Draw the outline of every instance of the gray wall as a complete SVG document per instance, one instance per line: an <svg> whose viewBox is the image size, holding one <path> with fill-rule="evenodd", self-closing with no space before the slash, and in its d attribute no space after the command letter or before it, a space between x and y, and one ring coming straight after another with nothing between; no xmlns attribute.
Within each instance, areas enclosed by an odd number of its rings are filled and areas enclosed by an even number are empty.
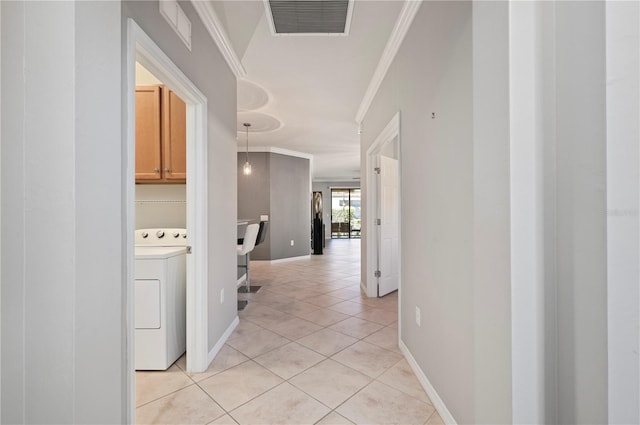
<svg viewBox="0 0 640 425"><path fill-rule="evenodd" d="M270 153L262 152L250 153L250 162L252 166L252 174L246 177L241 170L246 160L245 154L238 153L238 170L237 174L238 190L238 219L248 219L258 222L261 215L270 215ZM265 241L261 245L257 246L251 254L251 258L255 260L267 260L271 259L271 252L270 245L272 229L268 229ZM238 230L244 232L245 226Z"/></svg>
<svg viewBox="0 0 640 425"><path fill-rule="evenodd" d="M555 9L555 63L556 69L555 95L556 105L555 144L555 203L548 206L555 209L556 222L549 232L554 234L556 242L557 316L557 359L558 423L607 423L607 297L606 274L606 97L605 15L603 2L557 2Z"/></svg>
<svg viewBox="0 0 640 425"><path fill-rule="evenodd" d="M366 158L367 149L394 115L400 110L401 211L402 281L400 292L403 315L401 325L402 339L440 396L459 423L476 423L475 408L473 254L473 146L471 2L423 2L421 7L363 123L361 158ZM422 327L417 327L413 315L416 305L422 310ZM366 243L362 242L363 265L362 278L366 279ZM361 182L365 200L368 193L364 177ZM366 202L363 198L363 222L366 222ZM431 119L431 112L436 112L436 119ZM493 392L490 385L485 391Z"/></svg>
<svg viewBox="0 0 640 425"><path fill-rule="evenodd" d="M509 128L517 123L510 120L510 90L517 90L509 67L510 15L506 2L424 2L364 121L361 156L397 111L401 111L402 219L402 309L401 338L458 423L512 423L512 377L511 305L510 165ZM606 423L608 419L606 193L606 86L605 15L603 2L559 2L542 5L534 23L536 55L543 60L536 75L536 130L541 134L541 207L538 214L544 250L541 285L543 320L540 324L542 363L536 384L543 388L541 423ZM412 313L417 305L423 312L422 328L416 327ZM363 278L366 270L366 247L363 243Z"/></svg>
<svg viewBox="0 0 640 425"><path fill-rule="evenodd" d="M310 255L310 218L311 214L310 173L309 159L267 152L250 152L250 159L253 173L249 176L243 176L242 167L246 160L245 153L237 153L238 209L238 218L259 221L261 215L269 215L269 229L266 241L252 252L251 258L255 260L273 260L306 255ZM293 239L295 246L290 246Z"/></svg>
<svg viewBox="0 0 640 425"><path fill-rule="evenodd" d="M236 140L236 80L216 46L194 10L190 2L182 1L180 5L192 23L192 51L187 49L159 12L157 2L141 1L123 1L123 34L126 34L126 18L132 18L148 34L207 98L208 115L207 119L209 151L208 167L209 249L209 282L208 295L209 299L208 314L209 350L213 347L237 315L235 286L237 281L235 244L236 236L236 198L237 194L235 174ZM220 289L225 289L226 296L224 304L219 303Z"/></svg>
<svg viewBox="0 0 640 425"><path fill-rule="evenodd" d="M3 423L123 423L126 419L126 329L123 296L126 285L126 248L122 237L126 222L123 193L125 168L122 143L121 2L13 2L2 4L1 25L1 112L1 218L2 247L1 298L2 302L1 409Z"/></svg>
<svg viewBox="0 0 640 425"><path fill-rule="evenodd" d="M270 240L272 260L306 255L310 255L311 223L309 219L311 215L310 168L308 159L271 153L271 177L270 194L271 212L270 216L271 224L271 236ZM294 241L294 246L291 246L291 241Z"/></svg>
<svg viewBox="0 0 640 425"><path fill-rule="evenodd" d="M331 239L331 188L360 188L360 181L313 181L312 186L312 192L321 191L323 194L323 223L325 227L325 239ZM313 211L310 212L313 216Z"/></svg>

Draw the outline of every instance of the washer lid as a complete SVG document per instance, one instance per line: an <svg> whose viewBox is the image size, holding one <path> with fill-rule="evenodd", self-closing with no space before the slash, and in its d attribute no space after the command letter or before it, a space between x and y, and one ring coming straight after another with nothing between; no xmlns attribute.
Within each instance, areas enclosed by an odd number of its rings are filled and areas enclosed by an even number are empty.
<svg viewBox="0 0 640 425"><path fill-rule="evenodd" d="M181 255L186 254L187 248L183 246L170 246L166 247L162 246L135 246L135 253L136 259L164 259Z"/></svg>

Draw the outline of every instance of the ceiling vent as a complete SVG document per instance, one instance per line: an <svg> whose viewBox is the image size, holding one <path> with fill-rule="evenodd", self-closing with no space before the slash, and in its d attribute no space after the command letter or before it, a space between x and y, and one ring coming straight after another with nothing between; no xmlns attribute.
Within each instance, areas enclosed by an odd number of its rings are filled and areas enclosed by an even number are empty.
<svg viewBox="0 0 640 425"><path fill-rule="evenodd" d="M271 28L272 34L277 35L348 35L353 7L353 0L264 0L267 17Z"/></svg>

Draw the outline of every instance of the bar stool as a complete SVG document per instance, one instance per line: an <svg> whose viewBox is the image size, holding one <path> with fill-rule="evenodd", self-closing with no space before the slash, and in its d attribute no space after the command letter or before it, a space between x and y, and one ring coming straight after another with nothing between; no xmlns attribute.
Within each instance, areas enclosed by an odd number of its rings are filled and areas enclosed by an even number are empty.
<svg viewBox="0 0 640 425"><path fill-rule="evenodd" d="M255 245L256 247L264 242L268 228L268 221L261 221L259 224L259 228L256 239ZM261 286L250 285L248 282L247 285L238 289L238 293L257 293L261 288Z"/></svg>
<svg viewBox="0 0 640 425"><path fill-rule="evenodd" d="M257 239L259 228L259 224L252 224L248 225L244 236L242 245L237 245L237 255L240 256L245 255L245 265L239 265L237 266L246 269L246 284L247 292L250 292L250 252L254 249ZM241 310L246 306L247 302L239 301L237 306Z"/></svg>

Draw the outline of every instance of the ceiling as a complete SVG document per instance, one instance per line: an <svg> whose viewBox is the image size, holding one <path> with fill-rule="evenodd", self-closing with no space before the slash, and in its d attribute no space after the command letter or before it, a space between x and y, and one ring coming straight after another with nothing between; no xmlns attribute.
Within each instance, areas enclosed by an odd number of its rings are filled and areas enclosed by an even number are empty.
<svg viewBox="0 0 640 425"><path fill-rule="evenodd" d="M314 180L350 180L360 176L358 125L355 117L403 5L402 1L373 1L355 0L349 35L273 35L265 13L264 1L215 1L212 4L234 50L246 71L246 77L238 82L238 146L244 149L245 141L243 122L250 122L252 126L249 136L249 146L286 149L314 155Z"/></svg>

